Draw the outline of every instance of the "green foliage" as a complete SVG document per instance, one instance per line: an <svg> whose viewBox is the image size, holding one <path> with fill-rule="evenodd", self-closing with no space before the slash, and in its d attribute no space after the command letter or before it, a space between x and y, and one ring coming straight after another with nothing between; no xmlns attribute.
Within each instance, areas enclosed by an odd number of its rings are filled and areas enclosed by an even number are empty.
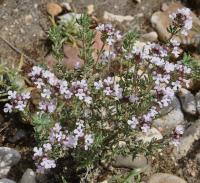
<svg viewBox="0 0 200 183"><path fill-rule="evenodd" d="M198 60L193 59L190 55L186 54L184 54L183 61L186 66L188 66L192 69L192 73L191 78L194 80L200 81L200 61Z"/></svg>

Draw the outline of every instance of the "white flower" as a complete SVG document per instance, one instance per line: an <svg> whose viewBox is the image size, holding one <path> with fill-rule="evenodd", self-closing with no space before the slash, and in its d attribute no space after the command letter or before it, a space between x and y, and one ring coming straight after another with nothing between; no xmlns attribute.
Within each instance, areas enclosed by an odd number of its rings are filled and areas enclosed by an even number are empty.
<svg viewBox="0 0 200 183"><path fill-rule="evenodd" d="M172 24L180 26L181 30L181 33L186 36L188 35L188 32L191 28L192 30L192 18L190 9L186 8L181 8L183 9L178 9L177 12L173 13L170 16L169 14L169 18L172 20Z"/></svg>
<svg viewBox="0 0 200 183"><path fill-rule="evenodd" d="M114 95L116 96L115 99L118 100L123 98L123 93L122 95L123 91L123 87L122 89L117 83L114 87L114 93L115 91Z"/></svg>
<svg viewBox="0 0 200 183"><path fill-rule="evenodd" d="M30 92L25 92L27 93L23 93L21 94L24 101L25 100L30 99Z"/></svg>
<svg viewBox="0 0 200 183"><path fill-rule="evenodd" d="M11 113L13 108L13 106L8 103L6 103L4 107L4 112L7 113Z"/></svg>
<svg viewBox="0 0 200 183"><path fill-rule="evenodd" d="M173 90L176 91L182 87L181 84L181 82L179 81L175 81L177 82L172 82Z"/></svg>
<svg viewBox="0 0 200 183"><path fill-rule="evenodd" d="M96 90L98 90L102 88L103 88L103 83L100 79L98 82L94 82L94 87L95 85Z"/></svg>
<svg viewBox="0 0 200 183"><path fill-rule="evenodd" d="M175 93L173 89L169 87L166 87L163 91L164 95L168 98L172 99L174 97Z"/></svg>
<svg viewBox="0 0 200 183"><path fill-rule="evenodd" d="M56 86L58 83L59 81L53 74L50 78L49 76L48 83L52 86Z"/></svg>
<svg viewBox="0 0 200 183"><path fill-rule="evenodd" d="M105 25L103 24L99 24L96 28L96 30L100 31L104 31L105 29Z"/></svg>
<svg viewBox="0 0 200 183"><path fill-rule="evenodd" d="M176 47L180 46L180 42L179 42L175 39L174 38L170 40L170 43L175 47Z"/></svg>
<svg viewBox="0 0 200 183"><path fill-rule="evenodd" d="M110 87L106 87L103 91L106 95L111 95L112 93L112 91Z"/></svg>
<svg viewBox="0 0 200 183"><path fill-rule="evenodd" d="M18 101L16 106L14 107L20 111L24 111L24 109L26 106L26 104L22 101Z"/></svg>
<svg viewBox="0 0 200 183"><path fill-rule="evenodd" d="M42 97L45 98L50 99L51 93L52 92L48 89L43 89L42 93L41 94Z"/></svg>
<svg viewBox="0 0 200 183"><path fill-rule="evenodd" d="M175 65L172 63L166 62L164 68L165 69L167 73L169 73L175 70Z"/></svg>
<svg viewBox="0 0 200 183"><path fill-rule="evenodd" d="M172 51L172 54L176 57L174 58L178 58L179 57L181 52L179 48L178 47L174 47Z"/></svg>
<svg viewBox="0 0 200 183"><path fill-rule="evenodd" d="M40 146L40 148L36 147L33 148L34 154L33 156L35 157L38 156L40 157L43 156L43 150Z"/></svg>
<svg viewBox="0 0 200 183"><path fill-rule="evenodd" d="M176 134L181 135L184 133L184 127L182 125L178 125L175 129Z"/></svg>
<svg viewBox="0 0 200 183"><path fill-rule="evenodd" d="M64 94L65 99L70 99L72 97L73 93L68 90L66 90L65 95Z"/></svg>
<svg viewBox="0 0 200 183"><path fill-rule="evenodd" d="M41 74L42 68L41 68L37 66L33 66L31 73L28 73L30 74L28 75L33 77L37 75L38 76Z"/></svg>
<svg viewBox="0 0 200 183"><path fill-rule="evenodd" d="M85 137L85 150L88 150L89 146L91 146L93 144L94 140L93 136L90 134L86 134Z"/></svg>
<svg viewBox="0 0 200 183"><path fill-rule="evenodd" d="M60 95L61 94L66 94L66 93L68 89L68 85L67 81L63 80L61 81L59 81L60 88L59 86Z"/></svg>
<svg viewBox="0 0 200 183"><path fill-rule="evenodd" d="M128 125L130 125L132 129L135 129L137 124L139 124L139 122L135 116L134 117L133 115L131 120L128 120L127 124L128 122Z"/></svg>
<svg viewBox="0 0 200 183"><path fill-rule="evenodd" d="M141 127L142 131L142 132L147 133L150 128L150 126L146 124L145 124Z"/></svg>
<svg viewBox="0 0 200 183"><path fill-rule="evenodd" d="M44 148L46 152L52 150L52 145L49 143L45 143L47 144L43 144L43 148Z"/></svg>
<svg viewBox="0 0 200 183"><path fill-rule="evenodd" d="M42 79L40 78L38 78L34 83L38 89L39 89L43 88L41 87L45 85Z"/></svg>
<svg viewBox="0 0 200 183"><path fill-rule="evenodd" d="M53 128L53 131L57 132L58 134L62 128L60 124L58 123L57 122Z"/></svg>
<svg viewBox="0 0 200 183"><path fill-rule="evenodd" d="M76 147L78 143L78 138L76 136L70 135L69 135L63 143L65 146L66 147L72 148L76 148Z"/></svg>
<svg viewBox="0 0 200 183"><path fill-rule="evenodd" d="M44 102L40 102L39 105L38 109L39 108L41 110L46 111L47 107L46 103Z"/></svg>
<svg viewBox="0 0 200 183"><path fill-rule="evenodd" d="M134 103L138 101L139 99L139 97L137 95L133 94L129 96L129 101L132 103Z"/></svg>
<svg viewBox="0 0 200 183"><path fill-rule="evenodd" d="M110 46L111 46L115 43L115 39L111 36L109 36L106 40L107 44Z"/></svg>
<svg viewBox="0 0 200 183"><path fill-rule="evenodd" d="M15 91L13 91L9 90L8 93L9 97L8 95L8 99L16 99L17 92Z"/></svg>
<svg viewBox="0 0 200 183"><path fill-rule="evenodd" d="M150 113L146 113L148 114L143 115L144 121L147 122L151 122L152 121L152 117Z"/></svg>
<svg viewBox="0 0 200 183"><path fill-rule="evenodd" d="M79 128L76 128L74 131L74 133L77 138L82 137L84 136L83 129Z"/></svg>
<svg viewBox="0 0 200 183"><path fill-rule="evenodd" d="M56 168L54 167L56 167L55 160L50 160L46 158L43 158L41 163L39 164L42 166L46 169Z"/></svg>
<svg viewBox="0 0 200 183"><path fill-rule="evenodd" d="M83 89L78 89L77 93L74 95L76 96L80 99L78 100L83 100L86 95L87 94L85 94Z"/></svg>
<svg viewBox="0 0 200 183"><path fill-rule="evenodd" d="M84 100L87 104L91 104L92 102L92 97L88 96L86 96L85 95Z"/></svg>
<svg viewBox="0 0 200 183"><path fill-rule="evenodd" d="M117 40L121 40L122 36L120 33L120 31L116 31L115 34Z"/></svg>
<svg viewBox="0 0 200 183"><path fill-rule="evenodd" d="M106 77L108 78L104 79L104 83L108 86L113 84L114 82L114 81L113 77Z"/></svg>
<svg viewBox="0 0 200 183"><path fill-rule="evenodd" d="M49 113L53 113L55 111L56 107L56 105L52 103L48 103L50 104L47 104L47 108Z"/></svg>

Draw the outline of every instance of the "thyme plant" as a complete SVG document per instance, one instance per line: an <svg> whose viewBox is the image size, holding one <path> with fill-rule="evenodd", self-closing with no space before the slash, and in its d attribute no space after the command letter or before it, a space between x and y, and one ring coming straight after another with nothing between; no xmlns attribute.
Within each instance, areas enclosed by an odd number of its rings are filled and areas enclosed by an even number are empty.
<svg viewBox="0 0 200 183"><path fill-rule="evenodd" d="M138 35L133 32L128 32L123 35L110 24L101 24L94 28L91 24L91 19L86 15L82 15L77 22L76 31L71 32L66 29L66 25L55 25L49 32L49 37L54 44L52 50L59 62L50 70L40 66L33 66L27 75L32 92L23 93L15 91L8 91L8 98L10 102L5 104L4 112L21 111L31 123L34 127L38 146L33 148L34 153L33 157L37 168L37 172L42 173L48 172L51 169L55 169L64 164L60 172L69 172L72 167L63 161L71 160L76 170L94 170L104 160L110 162L114 154L132 154L134 159L139 153L147 154L159 145L154 141L147 143L137 140L138 134L143 133L147 133L153 125L153 120L159 116L160 109L169 105L177 91L182 87L187 87L189 84L189 77L191 70L183 61L183 55L179 47L180 43L174 37L180 33L186 35L188 30L191 29L192 21L189 9L181 9L170 16L172 23L168 30L172 35L166 43L141 43L137 41ZM79 50L78 57L84 61L83 66L77 61L73 70L67 70L62 63L63 59L62 46L66 43ZM183 127L178 125L173 133L173 144L177 145L180 137L183 133ZM39 96L37 102L33 100L35 95ZM95 38L100 37L98 41Z"/></svg>

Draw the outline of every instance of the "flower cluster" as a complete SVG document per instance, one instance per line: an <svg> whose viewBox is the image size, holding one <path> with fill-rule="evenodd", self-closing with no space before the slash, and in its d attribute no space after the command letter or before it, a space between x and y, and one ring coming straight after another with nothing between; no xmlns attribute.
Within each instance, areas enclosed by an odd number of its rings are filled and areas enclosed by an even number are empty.
<svg viewBox="0 0 200 183"><path fill-rule="evenodd" d="M172 23L173 27L177 27L177 28L181 29L181 34L185 35L186 37L188 34L188 32L191 28L192 30L192 18L190 9L186 8L181 8L183 9L178 9L177 12L170 14L169 17L172 21Z"/></svg>
<svg viewBox="0 0 200 183"><path fill-rule="evenodd" d="M5 104L4 108L4 112L6 113L10 113L14 110L19 111L24 111L25 107L26 108L28 100L30 99L30 92L28 92L20 93L20 94L15 91L10 91L12 90L8 91L8 98L10 102Z"/></svg>
<svg viewBox="0 0 200 183"><path fill-rule="evenodd" d="M102 80L95 81L94 84L96 90L98 90L102 89L104 94L107 96L114 97L115 100L118 100L123 98L123 88L121 87L120 86L116 81L115 83L115 79L116 78L108 76L110 77L105 78L102 82Z"/></svg>
<svg viewBox="0 0 200 183"><path fill-rule="evenodd" d="M143 132L147 132L151 125L152 120L155 118L158 113L159 109L166 107L170 104L174 96L176 91L185 86L188 87L190 80L185 79L191 73L191 69L183 64L182 61L174 62L169 60L169 56L172 50L178 50L180 44L176 40L172 40L170 45L163 45L156 43L147 43L141 46L134 47L130 53L124 52L129 56L124 57L129 60L134 60L140 67L146 66L147 73L151 73L154 83L154 87L151 89L154 94L155 101L154 99L155 106L152 106L149 112L141 117L141 116L136 119L137 122L140 121L140 124L143 124L141 128ZM139 100L136 93L130 96L130 100L134 102ZM128 120L128 124L133 128L135 128L135 120ZM180 55L177 52L176 55Z"/></svg>
<svg viewBox="0 0 200 183"><path fill-rule="evenodd" d="M175 129L173 135L173 139L171 143L175 146L178 146L180 143L180 137L183 135L184 131L184 127L182 125L178 125Z"/></svg>
<svg viewBox="0 0 200 183"><path fill-rule="evenodd" d="M87 104L91 104L92 100L91 96L90 98L90 93L88 89L87 81L83 79L81 81L77 80L73 81L69 83L65 80L61 80L56 77L55 74L47 70L42 69L41 67L35 66L34 66L29 74L29 76L36 87L40 92L41 98L42 99L38 107L41 111L46 112L52 113L56 110L57 102L57 98L61 96L64 100L68 100L72 98L73 96L78 98L79 100L83 101Z"/></svg>
<svg viewBox="0 0 200 183"><path fill-rule="evenodd" d="M47 141L40 147L34 147L33 151L34 151L33 159L35 160L37 168L37 172L42 173L49 169L57 167L56 166L56 160L53 158L52 153L54 149L59 149L59 152L63 152L69 149L70 148L76 148L78 144L78 140L79 141L79 145L84 147L85 150L88 150L89 148L93 143L94 139L92 134L88 134L84 132L84 122L83 120L79 120L76 124L76 128L71 132L66 131L68 130L63 130L62 126L58 123L55 124L50 133ZM83 141L81 140L84 139Z"/></svg>
<svg viewBox="0 0 200 183"><path fill-rule="evenodd" d="M122 36L120 33L120 31L116 30L115 29L111 24L101 24L97 26L96 29L96 30L101 32L103 37L106 39L106 43L110 46L111 46L117 41L121 40Z"/></svg>

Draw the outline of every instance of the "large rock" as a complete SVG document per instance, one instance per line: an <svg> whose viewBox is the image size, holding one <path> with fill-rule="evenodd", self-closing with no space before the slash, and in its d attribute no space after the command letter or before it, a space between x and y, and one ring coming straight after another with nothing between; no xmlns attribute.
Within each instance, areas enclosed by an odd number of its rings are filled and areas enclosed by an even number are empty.
<svg viewBox="0 0 200 183"><path fill-rule="evenodd" d="M190 127L186 129L183 135L183 136L180 140L180 145L178 147L174 148L173 155L174 153L174 155L177 159L181 159L182 157L186 156L188 152L191 148L193 144L196 140L199 140L200 136L200 120L197 120L197 121L193 123Z"/></svg>
<svg viewBox="0 0 200 183"><path fill-rule="evenodd" d="M196 108L196 104L194 95L188 90L183 88L179 91L178 95L180 99L183 111L188 114L193 115L195 115L197 111Z"/></svg>
<svg viewBox="0 0 200 183"><path fill-rule="evenodd" d="M187 183L186 181L181 178L177 177L177 176L165 173L156 173L158 174L154 174L150 179L148 182L149 183Z"/></svg>
<svg viewBox="0 0 200 183"><path fill-rule="evenodd" d="M137 168L144 168L148 167L148 162L146 157L142 155L137 155L139 156L134 159L133 160L131 155L125 156L117 155L119 156L114 157L113 166L117 168L128 168L132 169Z"/></svg>
<svg viewBox="0 0 200 183"><path fill-rule="evenodd" d="M162 135L156 128L152 127L147 133L142 133L139 135L138 136L137 140L142 140L144 142L151 142L154 138L155 140L159 140L163 139L163 136Z"/></svg>
<svg viewBox="0 0 200 183"><path fill-rule="evenodd" d="M198 114L200 115L200 92L199 92L195 95L196 105Z"/></svg>
<svg viewBox="0 0 200 183"><path fill-rule="evenodd" d="M33 170L31 169L27 169L24 173L20 181L20 183L36 183L36 176Z"/></svg>
<svg viewBox="0 0 200 183"><path fill-rule="evenodd" d="M17 183L15 181L5 178L1 179L0 178L0 183ZM27 183L28 183L28 182L27 181Z"/></svg>
<svg viewBox="0 0 200 183"><path fill-rule="evenodd" d="M181 124L183 125L185 123L184 118L184 116L180 108L179 109L178 107L174 109L166 115L162 116L158 118L153 121L153 126L154 126L161 131L166 134L170 133L171 135L172 130L174 130L176 126Z"/></svg>
<svg viewBox="0 0 200 183"><path fill-rule="evenodd" d="M5 147L0 147L0 178L3 178L7 176L5 175L7 175L9 171L12 166L17 164L21 158L21 156L19 152L11 148Z"/></svg>
<svg viewBox="0 0 200 183"><path fill-rule="evenodd" d="M164 6L163 11L158 11L153 14L151 18L151 23L154 28L157 32L159 36L160 40L165 41L170 38L170 34L167 31L167 27L169 27L170 23L169 15L174 12L179 8L183 8L184 7L181 3L177 2L173 2L167 5L165 3L165 8ZM199 36L198 31L194 31L193 30L189 31L189 34L187 38L184 36L179 36L179 40L180 40L182 44L190 44L195 45L199 44L198 38ZM197 16L193 13L192 12L193 24L193 28L199 30L200 25L200 21Z"/></svg>

